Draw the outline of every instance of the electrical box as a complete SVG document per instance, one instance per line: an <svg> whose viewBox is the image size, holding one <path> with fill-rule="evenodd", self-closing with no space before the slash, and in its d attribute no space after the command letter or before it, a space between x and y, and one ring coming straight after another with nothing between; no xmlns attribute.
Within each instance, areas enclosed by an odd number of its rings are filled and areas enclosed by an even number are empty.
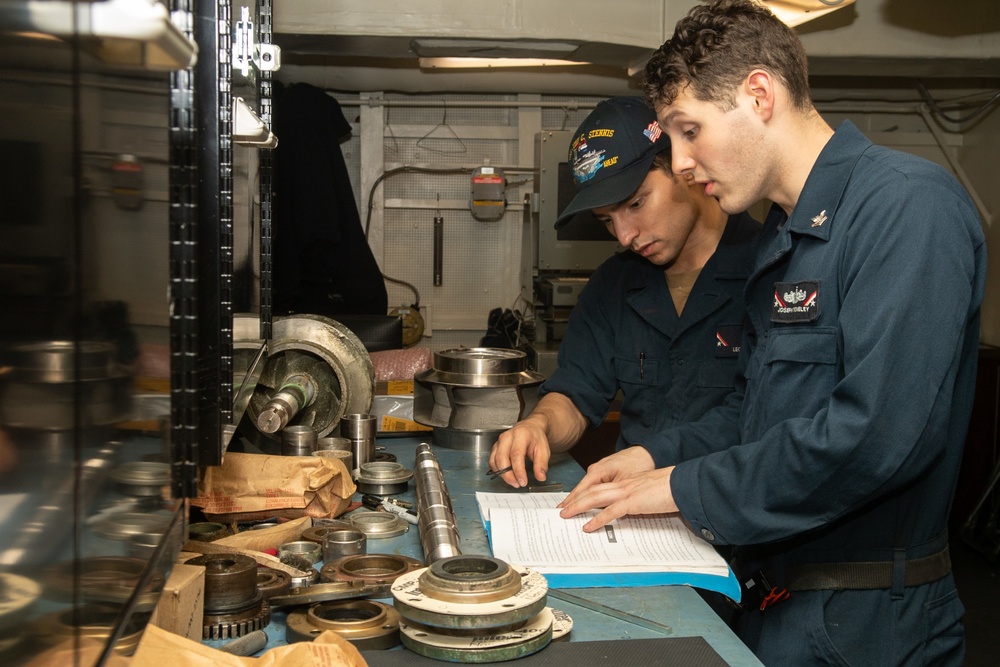
<svg viewBox="0 0 1000 667"><path fill-rule="evenodd" d="M492 221L499 220L506 211L506 201L505 196L507 182L502 169L486 166L476 168L472 173L470 209L474 218L481 221Z"/></svg>

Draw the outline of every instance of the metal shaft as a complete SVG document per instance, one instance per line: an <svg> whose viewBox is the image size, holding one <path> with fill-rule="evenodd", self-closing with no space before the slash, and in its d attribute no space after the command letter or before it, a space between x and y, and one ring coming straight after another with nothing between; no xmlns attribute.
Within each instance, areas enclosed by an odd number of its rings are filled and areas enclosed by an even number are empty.
<svg viewBox="0 0 1000 667"><path fill-rule="evenodd" d="M317 391L316 384L310 376L300 373L288 377L282 383L280 388L265 405L258 416L257 423L258 429L265 433L276 433L282 430L299 411L313 403Z"/></svg>
<svg viewBox="0 0 1000 667"><path fill-rule="evenodd" d="M425 561L428 566L440 559L461 554L458 544L460 539L450 498L439 464L429 445L424 442L417 446L414 473L418 514L418 529L425 556Z"/></svg>

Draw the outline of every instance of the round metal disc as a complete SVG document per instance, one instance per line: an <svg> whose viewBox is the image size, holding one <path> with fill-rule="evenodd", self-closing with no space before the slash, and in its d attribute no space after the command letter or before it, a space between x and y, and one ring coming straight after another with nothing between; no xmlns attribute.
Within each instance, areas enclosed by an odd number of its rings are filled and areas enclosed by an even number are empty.
<svg viewBox="0 0 1000 667"><path fill-rule="evenodd" d="M378 589L372 597L390 597L391 584L402 575L423 567L422 562L410 557L390 554L358 554L339 558L324 564L321 570L321 576L324 581L336 582L341 581L363 582Z"/></svg>
<svg viewBox="0 0 1000 667"><path fill-rule="evenodd" d="M401 518L388 512L373 511L355 514L350 517L353 527L363 532L368 539L376 539L394 537L407 533L408 527L407 522Z"/></svg>
<svg viewBox="0 0 1000 667"><path fill-rule="evenodd" d="M400 626L401 639L404 645L414 652L434 659L465 663L477 663L500 662L520 658L538 651L545 647L553 638L554 617L550 608L543 608L541 612L516 629L497 634L460 636L436 633L426 628L410 625L403 621Z"/></svg>
<svg viewBox="0 0 1000 667"><path fill-rule="evenodd" d="M521 575L521 589L509 598L481 603L464 603L434 599L420 590L420 578L426 568L400 576L391 587L395 605L405 619L430 627L469 630L474 629L509 628L523 622L537 614L544 608L547 596L547 582L541 574L528 568L511 565Z"/></svg>
<svg viewBox="0 0 1000 667"><path fill-rule="evenodd" d="M400 618L398 612L390 606L373 600L349 600L317 604L305 609L299 609L288 613L286 624L286 641L290 643L302 641L311 641L325 630L332 630L361 650L379 650L391 648L399 643Z"/></svg>

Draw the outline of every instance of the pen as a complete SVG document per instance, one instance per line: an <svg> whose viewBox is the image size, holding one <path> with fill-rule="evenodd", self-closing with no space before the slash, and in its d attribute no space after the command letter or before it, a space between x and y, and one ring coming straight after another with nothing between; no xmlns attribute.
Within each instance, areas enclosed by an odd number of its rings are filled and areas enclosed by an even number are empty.
<svg viewBox="0 0 1000 667"><path fill-rule="evenodd" d="M492 479L496 479L500 477L504 474L513 470L513 466L508 466L500 470L488 470L486 475Z"/></svg>
<svg viewBox="0 0 1000 667"><path fill-rule="evenodd" d="M644 367L645 353L640 351L639 356L639 363L640 381L644 380Z"/></svg>

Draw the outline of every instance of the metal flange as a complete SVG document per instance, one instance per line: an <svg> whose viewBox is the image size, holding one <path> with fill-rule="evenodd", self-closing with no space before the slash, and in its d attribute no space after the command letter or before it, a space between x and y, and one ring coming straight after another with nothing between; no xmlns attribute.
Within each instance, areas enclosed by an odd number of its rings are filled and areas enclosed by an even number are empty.
<svg viewBox="0 0 1000 667"><path fill-rule="evenodd" d="M286 642L312 641L318 635L327 630L332 630L353 644L360 650L375 650L391 648L399 643L399 632L400 618L398 612L390 606L373 600L355 600L349 601L326 602L290 612L287 617Z"/></svg>
<svg viewBox="0 0 1000 667"><path fill-rule="evenodd" d="M426 569L417 570L399 577L391 587L395 607L406 620L431 627L459 631L492 630L496 632L513 628L539 613L545 606L547 595L547 582L541 574L533 570L512 565L520 575L521 587L515 594L507 598L487 602L465 603L434 599L421 589L420 580Z"/></svg>
<svg viewBox="0 0 1000 667"><path fill-rule="evenodd" d="M389 495L404 493L407 489L409 480L413 477L413 471L406 468L398 462L384 462L372 461L361 464L356 482L359 492L364 494Z"/></svg>
<svg viewBox="0 0 1000 667"><path fill-rule="evenodd" d="M260 565L258 565L257 572L257 588L265 600L269 600L273 597L286 594L290 591L292 582L291 575L283 571Z"/></svg>
<svg viewBox="0 0 1000 667"><path fill-rule="evenodd" d="M329 520L320 525L315 525L303 531L301 539L315 542L323 546L326 534L338 530L349 530L354 529L354 525L347 521L341 521Z"/></svg>
<svg viewBox="0 0 1000 667"><path fill-rule="evenodd" d="M484 603L508 598L516 594L521 588L521 578L519 573L502 560L485 556L459 555L438 560L425 570L419 580L421 592L434 599L467 604L472 603Z"/></svg>
<svg viewBox="0 0 1000 667"><path fill-rule="evenodd" d="M537 652L553 641L567 636L572 628L572 621L567 614L546 608L516 629L498 634L457 635L440 633L432 629L412 624L404 620L400 626L401 639L404 646L421 655L434 659L464 663L482 663L499 662L516 659Z"/></svg>
<svg viewBox="0 0 1000 667"><path fill-rule="evenodd" d="M324 581L335 582L362 582L378 588L372 597L389 597L392 584L401 576L423 567L423 563L416 559L404 556L389 554L349 555L326 563L321 570L321 576Z"/></svg>

